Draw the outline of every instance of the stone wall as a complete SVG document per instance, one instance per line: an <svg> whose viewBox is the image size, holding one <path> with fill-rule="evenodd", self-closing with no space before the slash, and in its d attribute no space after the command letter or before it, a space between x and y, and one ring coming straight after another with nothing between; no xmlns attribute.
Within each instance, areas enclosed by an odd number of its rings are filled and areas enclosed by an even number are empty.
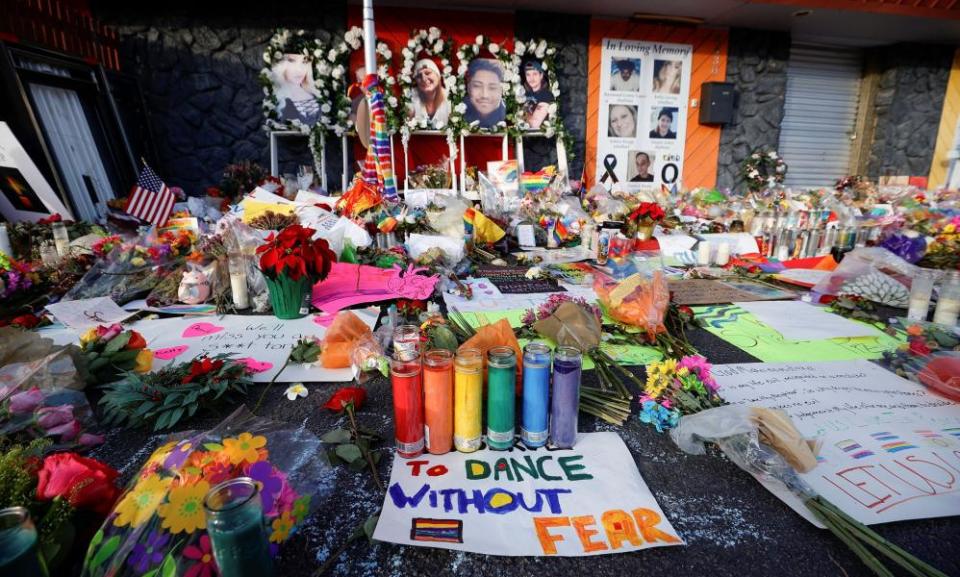
<svg viewBox="0 0 960 577"><path fill-rule="evenodd" d="M786 73L790 47L790 37L788 33L734 28L730 30L727 69L727 81L734 83L738 96L733 122L722 127L718 164L717 188L742 188L742 180L739 176L740 165L753 149L760 147L778 148L781 121L783 117L787 78Z"/></svg>
<svg viewBox="0 0 960 577"><path fill-rule="evenodd" d="M867 173L872 178L890 175L926 176L930 171L946 88L954 54L954 47L937 45L900 44L878 49L871 55L879 65L881 74L873 104L876 122Z"/></svg>

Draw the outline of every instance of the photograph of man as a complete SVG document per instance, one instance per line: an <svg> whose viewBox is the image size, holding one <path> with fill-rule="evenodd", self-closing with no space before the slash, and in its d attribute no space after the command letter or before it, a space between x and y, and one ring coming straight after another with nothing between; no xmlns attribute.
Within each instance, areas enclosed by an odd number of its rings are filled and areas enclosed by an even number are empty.
<svg viewBox="0 0 960 577"><path fill-rule="evenodd" d="M651 119L654 125L654 129L649 132L649 139L674 139L677 137L675 129L675 117L678 111L677 107L664 107L666 108L653 109L654 113Z"/></svg>
<svg viewBox="0 0 960 577"><path fill-rule="evenodd" d="M610 88L614 91L619 91L638 92L640 89L640 67L641 61L638 59L613 59L610 74Z"/></svg>
<svg viewBox="0 0 960 577"><path fill-rule="evenodd" d="M637 106L618 104L612 104L609 108L609 116L608 136L619 138L635 138L637 127Z"/></svg>
<svg viewBox="0 0 960 577"><path fill-rule="evenodd" d="M414 118L427 121L428 128L437 129L444 127L448 121L451 110L451 106L444 87L438 65L431 58L422 58L414 64L413 75L416 87L411 97L410 105L407 111L408 118Z"/></svg>
<svg viewBox="0 0 960 577"><path fill-rule="evenodd" d="M630 151L630 155L633 159L633 166L630 168L629 181L638 183L654 181L654 176L650 172L653 162L650 154L643 151Z"/></svg>
<svg viewBox="0 0 960 577"><path fill-rule="evenodd" d="M506 109L503 100L503 89L502 85L503 71L498 61L490 59L473 59L468 66L466 79L467 85L465 121L469 124L479 121L479 127L487 129L493 128L500 122L504 121L506 117Z"/></svg>
<svg viewBox="0 0 960 577"><path fill-rule="evenodd" d="M523 76L523 86L525 95L524 112L524 120L531 130L538 130L549 113L550 103L554 102L554 97L549 87L548 77L541 60L533 59L527 59L520 65Z"/></svg>
<svg viewBox="0 0 960 577"><path fill-rule="evenodd" d="M321 94L314 88L313 69L312 64L303 54L284 54L282 59L272 66L275 94L278 104L277 111L281 120L288 121L297 120L308 127L317 123L320 105L318 99Z"/></svg>
<svg viewBox="0 0 960 577"><path fill-rule="evenodd" d="M682 62L678 60L655 60L652 89L654 93L665 94L679 94L681 78Z"/></svg>

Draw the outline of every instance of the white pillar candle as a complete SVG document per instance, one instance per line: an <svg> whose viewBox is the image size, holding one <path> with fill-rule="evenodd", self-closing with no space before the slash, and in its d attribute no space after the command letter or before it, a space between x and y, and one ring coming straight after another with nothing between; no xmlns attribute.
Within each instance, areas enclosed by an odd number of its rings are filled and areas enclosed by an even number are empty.
<svg viewBox="0 0 960 577"><path fill-rule="evenodd" d="M716 257L715 262L717 266L722 266L726 265L729 261L730 253L730 245L727 243L720 243L717 248L717 253Z"/></svg>
<svg viewBox="0 0 960 577"><path fill-rule="evenodd" d="M246 260L243 255L231 255L228 262L229 266L232 298L235 307L240 310L248 308L250 306L247 282Z"/></svg>
<svg viewBox="0 0 960 577"><path fill-rule="evenodd" d="M4 254L11 257L13 256L9 238L8 229L6 223L0 223L0 253Z"/></svg>
<svg viewBox="0 0 960 577"><path fill-rule="evenodd" d="M700 241L698 248L698 265L709 266L711 261L711 255L712 247L710 241Z"/></svg>
<svg viewBox="0 0 960 577"><path fill-rule="evenodd" d="M941 288L937 305L933 319L934 323L950 326L956 326L960 313L960 272L952 272L947 275Z"/></svg>
<svg viewBox="0 0 960 577"><path fill-rule="evenodd" d="M57 253L61 257L67 257L70 251L68 232L63 222L57 222L52 225L52 229L54 241Z"/></svg>
<svg viewBox="0 0 960 577"><path fill-rule="evenodd" d="M936 277L931 271L919 270L912 280L907 318L912 321L926 321L929 310L932 292Z"/></svg>

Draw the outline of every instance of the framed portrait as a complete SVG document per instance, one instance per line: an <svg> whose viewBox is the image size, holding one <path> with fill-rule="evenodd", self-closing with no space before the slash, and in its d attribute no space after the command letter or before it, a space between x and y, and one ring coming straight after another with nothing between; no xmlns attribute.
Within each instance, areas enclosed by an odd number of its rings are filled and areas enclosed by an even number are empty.
<svg viewBox="0 0 960 577"><path fill-rule="evenodd" d="M642 60L634 58L615 58L611 60L611 65L608 73L610 90L620 92L630 92L635 93L640 92L641 88L640 79Z"/></svg>
<svg viewBox="0 0 960 577"><path fill-rule="evenodd" d="M426 30L415 31L402 52L403 58L399 81L401 100L401 108L405 121L400 129L406 133L423 130L442 130L448 128L452 111L451 91L455 87L457 79L453 74L451 63L452 48L450 40L443 37L441 31L434 26Z"/></svg>
<svg viewBox="0 0 960 577"><path fill-rule="evenodd" d="M496 130L499 124L505 126L506 116L506 109L503 86L504 72L503 66L499 60L487 58L478 58L470 61L468 65L465 80L465 102L466 106L464 114L465 123L469 125L476 123L478 129Z"/></svg>
<svg viewBox="0 0 960 577"><path fill-rule="evenodd" d="M637 134L638 106L630 104L610 104L608 112L608 136L612 138L636 138Z"/></svg>
<svg viewBox="0 0 960 577"><path fill-rule="evenodd" d="M679 121L679 107L668 107L652 106L650 112L650 125L652 128L649 133L649 138L653 140L659 140L666 139L675 140L677 137L677 133Z"/></svg>
<svg viewBox="0 0 960 577"><path fill-rule="evenodd" d="M329 78L340 76L342 82L345 71L340 66L335 70L324 62L322 69L319 64L328 49L318 41L300 32L295 33L288 30L279 30L271 39L263 56L266 63L259 76L265 91L263 106L267 128L271 130L296 130L307 135L315 125L329 125L332 96L329 92L328 80L331 85L335 82ZM326 105L326 112L321 108Z"/></svg>
<svg viewBox="0 0 960 577"><path fill-rule="evenodd" d="M662 94L679 95L681 90L682 68L683 63L681 60L663 59L655 59L653 65L652 86L651 86L653 94Z"/></svg>
<svg viewBox="0 0 960 577"><path fill-rule="evenodd" d="M630 183L652 183L655 179L654 175L656 155L654 152L645 150L629 150L627 154L627 178Z"/></svg>
<svg viewBox="0 0 960 577"><path fill-rule="evenodd" d="M515 40L511 67L515 71L512 75L512 85L507 93L506 100L517 100L513 124L522 131L542 131L548 138L564 132L559 112L559 102L560 92L556 65L557 47L543 39L532 39L528 41Z"/></svg>
<svg viewBox="0 0 960 577"><path fill-rule="evenodd" d="M528 130L539 130L550 114L550 105L556 101L550 87L550 72L542 58L529 57L521 60L520 65L520 81L524 91L523 116L523 121L526 125Z"/></svg>
<svg viewBox="0 0 960 577"><path fill-rule="evenodd" d="M312 63L304 54L285 53L271 68L272 76L274 83L274 92L277 98L277 112L281 121L286 122L296 121L307 126L313 126L318 122L320 110L320 92L315 88Z"/></svg>

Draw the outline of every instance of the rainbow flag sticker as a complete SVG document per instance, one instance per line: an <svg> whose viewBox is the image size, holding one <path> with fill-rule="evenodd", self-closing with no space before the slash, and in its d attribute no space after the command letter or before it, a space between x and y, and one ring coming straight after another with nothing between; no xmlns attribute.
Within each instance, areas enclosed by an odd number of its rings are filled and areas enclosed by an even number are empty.
<svg viewBox="0 0 960 577"><path fill-rule="evenodd" d="M871 434L871 436L878 441L888 441L897 440L899 437L895 435L888 432L879 432Z"/></svg>
<svg viewBox="0 0 960 577"><path fill-rule="evenodd" d="M860 459L875 455L872 451L865 449L857 442L851 439L848 439L835 443L835 446L842 451L846 453L851 457L855 459Z"/></svg>
<svg viewBox="0 0 960 577"><path fill-rule="evenodd" d="M890 453L895 453L900 451L912 449L916 449L917 447L906 442L901 440L883 444L882 447L884 450Z"/></svg>
<svg viewBox="0 0 960 577"><path fill-rule="evenodd" d="M443 519L415 518L412 521L411 536L411 540L415 541L438 542L463 543L463 520Z"/></svg>

